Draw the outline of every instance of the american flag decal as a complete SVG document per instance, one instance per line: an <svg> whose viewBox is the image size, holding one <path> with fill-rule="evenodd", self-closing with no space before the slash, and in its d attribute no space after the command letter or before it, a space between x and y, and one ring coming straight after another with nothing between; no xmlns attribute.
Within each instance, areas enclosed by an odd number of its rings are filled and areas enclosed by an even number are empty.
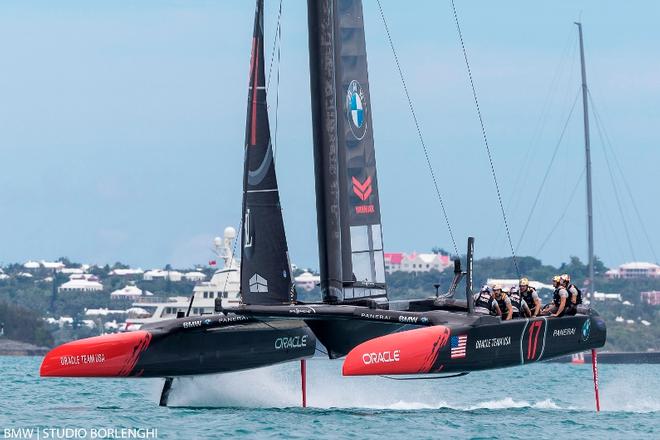
<svg viewBox="0 0 660 440"><path fill-rule="evenodd" d="M458 336L451 336L451 359L464 358L466 357L467 335L462 335Z"/></svg>

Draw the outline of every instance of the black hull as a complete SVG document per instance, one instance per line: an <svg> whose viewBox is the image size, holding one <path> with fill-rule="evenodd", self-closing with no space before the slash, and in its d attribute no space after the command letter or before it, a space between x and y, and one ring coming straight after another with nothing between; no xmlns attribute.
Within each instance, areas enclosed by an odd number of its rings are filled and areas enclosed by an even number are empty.
<svg viewBox="0 0 660 440"><path fill-rule="evenodd" d="M573 317L524 319L469 326L453 325L440 325L393 333L362 343L349 352L344 362L343 374L348 375L457 373L523 365L604 346L606 338L605 322L597 316L578 315Z"/></svg>
<svg viewBox="0 0 660 440"><path fill-rule="evenodd" d="M602 347L606 340L606 324L595 311L584 309L580 314L558 318L542 317L504 321L497 317L470 315L466 313L443 310L408 311L413 303L407 305L401 304L390 304L407 310L384 310L357 306L316 304L293 306L245 306L233 310L240 315L266 319L289 318L296 317L305 321L328 351L329 357L336 358L349 355L365 345L371 353L382 352L391 342L393 351L410 343L405 335L412 335L415 344L424 343L416 336L419 330L432 328L438 340L431 340L433 362L414 373L475 371L521 365ZM457 356L451 349L452 337L465 337L464 352ZM419 310L425 306L420 302L413 304Z"/></svg>
<svg viewBox="0 0 660 440"><path fill-rule="evenodd" d="M316 338L310 329L301 321L258 322L245 317L215 315L170 320L146 326L135 332L107 335L80 340L61 345L47 354L42 363L41 376L76 377L170 377L219 373L251 369L312 356L315 350Z"/></svg>

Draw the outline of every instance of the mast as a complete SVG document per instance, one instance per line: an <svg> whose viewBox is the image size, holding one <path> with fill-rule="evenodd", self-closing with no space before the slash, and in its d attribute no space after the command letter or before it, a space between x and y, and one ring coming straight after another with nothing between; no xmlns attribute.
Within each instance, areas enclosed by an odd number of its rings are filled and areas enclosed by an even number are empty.
<svg viewBox="0 0 660 440"><path fill-rule="evenodd" d="M574 22L578 26L580 49L582 91L585 147L586 167L587 213L588 237L588 270L589 290L591 293L595 292L594 277L594 255L593 232L592 186L592 176L590 146L589 121L588 104L588 89L587 85L585 61L583 41L582 22Z"/></svg>
<svg viewBox="0 0 660 440"><path fill-rule="evenodd" d="M386 301L385 273L381 222L371 109L362 0L308 0L308 11L310 78L319 252L320 256L321 288L324 302L359 301L376 298L382 302Z"/></svg>
<svg viewBox="0 0 660 440"><path fill-rule="evenodd" d="M263 0L257 0L256 4L247 107L242 211L243 217L241 240L241 265L240 270L241 284L240 288L242 301L246 304L277 304L292 303L296 301L296 294L291 275L287 243L284 228L270 134L265 85L263 14Z"/></svg>

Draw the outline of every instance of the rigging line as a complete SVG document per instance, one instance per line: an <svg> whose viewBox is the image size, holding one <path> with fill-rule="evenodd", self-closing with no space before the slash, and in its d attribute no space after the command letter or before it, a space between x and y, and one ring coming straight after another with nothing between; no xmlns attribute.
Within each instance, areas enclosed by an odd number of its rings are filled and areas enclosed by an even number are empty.
<svg viewBox="0 0 660 440"><path fill-rule="evenodd" d="M526 180L529 170L527 163L533 160L538 149L534 148L537 146L544 131L549 114L549 109L557 88L559 87L560 77L565 65L569 59L573 59L575 57L569 57L577 45L577 40L573 35L576 31L575 26L571 26L568 38L561 53L558 64L556 68L546 95L543 102L542 108L530 141L520 166L517 168L522 171L517 174L513 187L517 188L521 182ZM516 211L520 201L522 192L515 191L507 204L507 209Z"/></svg>
<svg viewBox="0 0 660 440"><path fill-rule="evenodd" d="M536 255L540 254L543 249L550 239L560 224L563 220L568 211L570 206L584 176L585 170L583 169L576 182L570 194L568 202L564 205L564 209L560 216L557 220L544 240L538 249Z"/></svg>
<svg viewBox="0 0 660 440"><path fill-rule="evenodd" d="M599 119L598 118L594 118L601 143L610 179L610 180L620 216L623 224L625 233L629 248L633 261L637 261L631 239L624 212L615 181L614 175L606 148L605 143Z"/></svg>
<svg viewBox="0 0 660 440"><path fill-rule="evenodd" d="M268 77L266 87L266 91L268 91L270 84L270 80L272 75L272 71L273 63L275 55L276 43L278 42L278 38L281 37L280 31L282 10L282 0L280 0L278 13L277 20L277 24L271 52L271 57L269 66Z"/></svg>
<svg viewBox="0 0 660 440"><path fill-rule="evenodd" d="M460 255L458 249L450 223L443 199L441 195L435 174L432 166L427 148L423 138L419 123L415 112L412 100L409 93L398 57L382 7L380 0L377 0L381 18L383 22L389 43L408 103L411 114L417 131L418 137L424 153L427 164L441 208L444 218L452 243L454 250L456 256Z"/></svg>
<svg viewBox="0 0 660 440"><path fill-rule="evenodd" d="M629 184L622 169L605 126L603 123L592 96L589 89L588 91L589 99L590 100L595 118L602 128L603 133L606 141L606 146L609 147L611 153L614 159L614 162L621 177L636 214L638 220L641 226L644 235L656 263L658 261L656 253L642 217L640 213L636 202Z"/></svg>
<svg viewBox="0 0 660 440"><path fill-rule="evenodd" d="M544 176L536 194L532 207L525 223L524 227L517 244L515 248L519 249L524 238L528 227L532 218L546 182L548 178L557 154L566 132L566 130L570 121L579 96L579 90L578 90L568 115L563 126L560 136L555 146L550 163L546 169Z"/></svg>
<svg viewBox="0 0 660 440"><path fill-rule="evenodd" d="M281 55L281 25L278 17L277 36L277 61L276 80L277 84L276 89L275 117L274 131L273 142L273 159L276 164L278 145L277 141L278 135L279 105L280 79ZM279 16L281 17L282 9L282 0L280 0L279 12Z"/></svg>
<svg viewBox="0 0 660 440"><path fill-rule="evenodd" d="M575 68L578 63L578 59L575 55L578 45L578 40L572 36L578 31L571 25L571 31L565 44L565 49L561 52L564 58L560 58L560 62L556 72L556 81L552 81L557 85L555 87L559 88L560 78L560 70L564 65L568 65L568 71L566 79L570 81L574 74ZM511 197L510 203L507 206L507 212L517 212L522 200L522 192L518 191ZM558 102L561 108L566 107L570 104L570 87L564 87L565 93L565 97L558 99L564 103ZM523 181L527 179L530 170L525 166L527 159L523 161L523 165L520 169L524 170L518 175L523 177ZM530 162L536 159L536 153L539 149L532 149L531 142L529 151L533 151L528 160ZM553 87L548 92L548 96L545 100L549 100ZM491 253L495 249L501 246L500 244L491 249ZM513 187L518 188L518 179L516 179L516 183ZM538 145L538 136L534 145ZM539 132L539 138L543 128L545 127L541 127L541 132ZM499 227L503 226L501 221ZM569 44L572 40L573 44ZM573 62L568 61L573 59ZM516 248L520 251L519 247Z"/></svg>
<svg viewBox="0 0 660 440"><path fill-rule="evenodd" d="M514 247L512 241L508 223L496 174L492 156L486 133L485 127L479 104L478 98L464 42L455 5L454 0L450 0L457 30L460 41L474 100L481 128L482 135L484 143L488 156L491 171L506 231L507 238L509 243L512 258L518 277L520 277L520 273Z"/></svg>
<svg viewBox="0 0 660 440"><path fill-rule="evenodd" d="M610 212L606 203L597 191L594 195L594 206L596 210L595 215L599 218L604 218L605 222L597 222L596 225L600 225L601 236L607 237L611 237L607 244L613 242L616 248L617 255L623 255L624 253L623 248L619 241L619 234L616 233L616 229L613 225L611 216L602 214ZM596 229L593 233L596 234ZM603 240L599 241L596 242L603 242Z"/></svg>

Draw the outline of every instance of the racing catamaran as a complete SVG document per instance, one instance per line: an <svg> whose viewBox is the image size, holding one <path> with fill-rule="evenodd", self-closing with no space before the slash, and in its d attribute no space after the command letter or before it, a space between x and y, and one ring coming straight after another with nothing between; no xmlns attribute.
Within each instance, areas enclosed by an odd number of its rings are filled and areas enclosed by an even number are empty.
<svg viewBox="0 0 660 440"><path fill-rule="evenodd" d="M259 321L250 317L220 313L212 315L188 316L147 324L133 332L98 336L66 343L50 351L43 360L40 371L41 376L76 377L167 377L161 398L161 404L166 403L173 377L226 372L249 369L310 357L315 353L316 338L309 328L300 320ZM251 60L247 114L243 193L244 234L242 240L241 283L240 289L242 301L251 305L296 302L296 293L292 280L272 151L266 102L263 43L263 0L258 0L256 8Z"/></svg>
<svg viewBox="0 0 660 440"><path fill-rule="evenodd" d="M327 350L330 358L344 357L343 375L410 375L440 373L466 373L471 371L522 365L604 346L606 338L606 324L594 310L580 306L576 315L557 318L542 317L504 321L494 316L481 316L474 313L472 285L473 238L468 240L466 273L456 263L455 278L448 296L398 301L388 300L385 276L381 220L362 4L362 0L307 0L312 116L322 303L278 305L245 304L230 310L235 314L256 319L278 319L295 317L304 320ZM464 275L466 284L466 300L453 299L456 286Z"/></svg>

